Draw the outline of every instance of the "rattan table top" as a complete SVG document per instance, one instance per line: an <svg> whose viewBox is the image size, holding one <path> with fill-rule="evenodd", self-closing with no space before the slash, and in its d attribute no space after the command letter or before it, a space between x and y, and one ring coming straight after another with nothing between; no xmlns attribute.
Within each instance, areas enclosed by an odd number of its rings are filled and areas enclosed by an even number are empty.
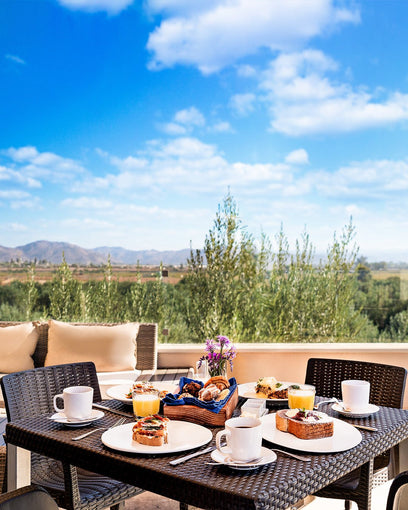
<svg viewBox="0 0 408 510"><path fill-rule="evenodd" d="M36 417L7 424L6 431L7 441L11 444L109 476L170 498L206 509L283 509L313 493L408 437L408 411L398 409L382 407L378 413L369 418L354 420L358 423L378 427L378 432L362 432L363 440L359 445L347 451L333 454L311 454L312 460L309 464L279 454L276 462L251 471L235 471L223 466L210 466L205 463L211 457L207 454L173 467L168 462L179 457L184 453L165 455L143 455L127 454L110 450L101 443L100 434L96 433L83 440L75 442L70 439L76 432L50 420L47 416ZM107 426L116 421L117 415L107 412L101 421ZM122 405L114 400L103 404L120 409ZM323 411L339 416L327 406ZM270 442L264 446L274 447ZM214 435L219 429L213 429ZM89 425L89 429L97 425Z"/></svg>

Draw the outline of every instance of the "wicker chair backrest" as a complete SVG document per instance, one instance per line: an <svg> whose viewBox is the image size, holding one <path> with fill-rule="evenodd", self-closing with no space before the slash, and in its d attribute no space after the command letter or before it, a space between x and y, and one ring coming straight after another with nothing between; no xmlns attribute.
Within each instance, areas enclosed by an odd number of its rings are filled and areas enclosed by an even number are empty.
<svg viewBox="0 0 408 510"><path fill-rule="evenodd" d="M310 358L308 362L306 374L305 383L314 385L316 388L316 394L320 396L342 398L341 391L341 381L346 380L365 380L370 382L370 403L377 405L398 408L402 408L407 374L407 370L403 367L360 361L340 359Z"/></svg>
<svg viewBox="0 0 408 510"><path fill-rule="evenodd" d="M8 419L10 421L54 412L53 401L54 395L62 393L64 388L77 385L91 386L94 390L94 402L102 400L94 362L82 362L80 363L66 364L39 368L8 374L1 379L1 383Z"/></svg>

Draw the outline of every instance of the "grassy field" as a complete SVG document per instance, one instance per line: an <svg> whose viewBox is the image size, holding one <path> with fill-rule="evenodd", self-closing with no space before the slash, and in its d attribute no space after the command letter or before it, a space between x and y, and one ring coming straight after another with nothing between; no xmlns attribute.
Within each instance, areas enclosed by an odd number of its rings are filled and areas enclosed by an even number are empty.
<svg viewBox="0 0 408 510"><path fill-rule="evenodd" d="M399 277L401 280L408 281L408 269L397 269L393 270L391 269L387 269L389 270L372 271L371 273L374 279L380 280L384 280L393 277Z"/></svg>
<svg viewBox="0 0 408 510"><path fill-rule="evenodd" d="M113 276L120 281L125 281L136 282L140 274L142 281L153 281L160 275L160 268L157 266L145 266L139 267L130 266L112 266ZM3 264L0 267L0 285L6 285L15 280L25 282L27 279L27 269L24 267L13 267ZM105 277L104 268L100 267L78 266L71 266L72 273L77 280L82 281L101 280ZM44 283L52 280L55 276L59 266L36 266L36 276L35 280L39 283ZM181 279L185 273L182 269L172 268L168 270L168 276L163 280L174 285Z"/></svg>
<svg viewBox="0 0 408 510"><path fill-rule="evenodd" d="M156 279L160 273L160 268L157 266L145 266L128 265L124 266L112 266L113 276L120 281L125 281L136 282L140 273L142 281L152 281ZM27 267L16 267L9 264L0 264L0 285L6 285L15 280L25 282L27 279ZM74 276L78 281L102 280L104 277L104 267L81 266L73 265L71 269ZM370 272L375 280L385 280L392 277L399 277L402 283L408 284L408 269L389 269L385 270L374 270ZM36 266L36 282L43 283L52 280L56 274L59 266ZM168 276L163 280L169 283L174 284L181 280L186 272L186 268L169 267L168 272Z"/></svg>

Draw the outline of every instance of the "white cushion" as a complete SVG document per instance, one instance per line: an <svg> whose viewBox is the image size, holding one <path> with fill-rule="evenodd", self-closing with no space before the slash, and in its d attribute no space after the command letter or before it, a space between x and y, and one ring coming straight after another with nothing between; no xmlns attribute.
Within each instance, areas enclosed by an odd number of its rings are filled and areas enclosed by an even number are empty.
<svg viewBox="0 0 408 510"><path fill-rule="evenodd" d="M15 372L34 368L34 362L32 356L34 353L38 339L38 333L33 323L29 322L16 325L4 327L0 327L0 372L7 373Z"/></svg>
<svg viewBox="0 0 408 510"><path fill-rule="evenodd" d="M45 362L45 366L68 363L94 361L97 372L112 372L128 370L134 370L136 365L136 339L139 328L139 323L129 323L110 326L106 325L79 325L69 324L49 319L48 340L48 350Z"/></svg>

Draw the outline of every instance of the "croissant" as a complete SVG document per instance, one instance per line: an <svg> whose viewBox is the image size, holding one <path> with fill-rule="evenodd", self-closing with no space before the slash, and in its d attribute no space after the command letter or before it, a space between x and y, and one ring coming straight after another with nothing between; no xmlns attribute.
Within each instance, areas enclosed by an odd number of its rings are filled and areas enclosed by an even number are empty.
<svg viewBox="0 0 408 510"><path fill-rule="evenodd" d="M230 385L227 379L223 376L215 376L211 378L205 383L204 388L208 387L209 385L213 384L221 391L230 387Z"/></svg>

